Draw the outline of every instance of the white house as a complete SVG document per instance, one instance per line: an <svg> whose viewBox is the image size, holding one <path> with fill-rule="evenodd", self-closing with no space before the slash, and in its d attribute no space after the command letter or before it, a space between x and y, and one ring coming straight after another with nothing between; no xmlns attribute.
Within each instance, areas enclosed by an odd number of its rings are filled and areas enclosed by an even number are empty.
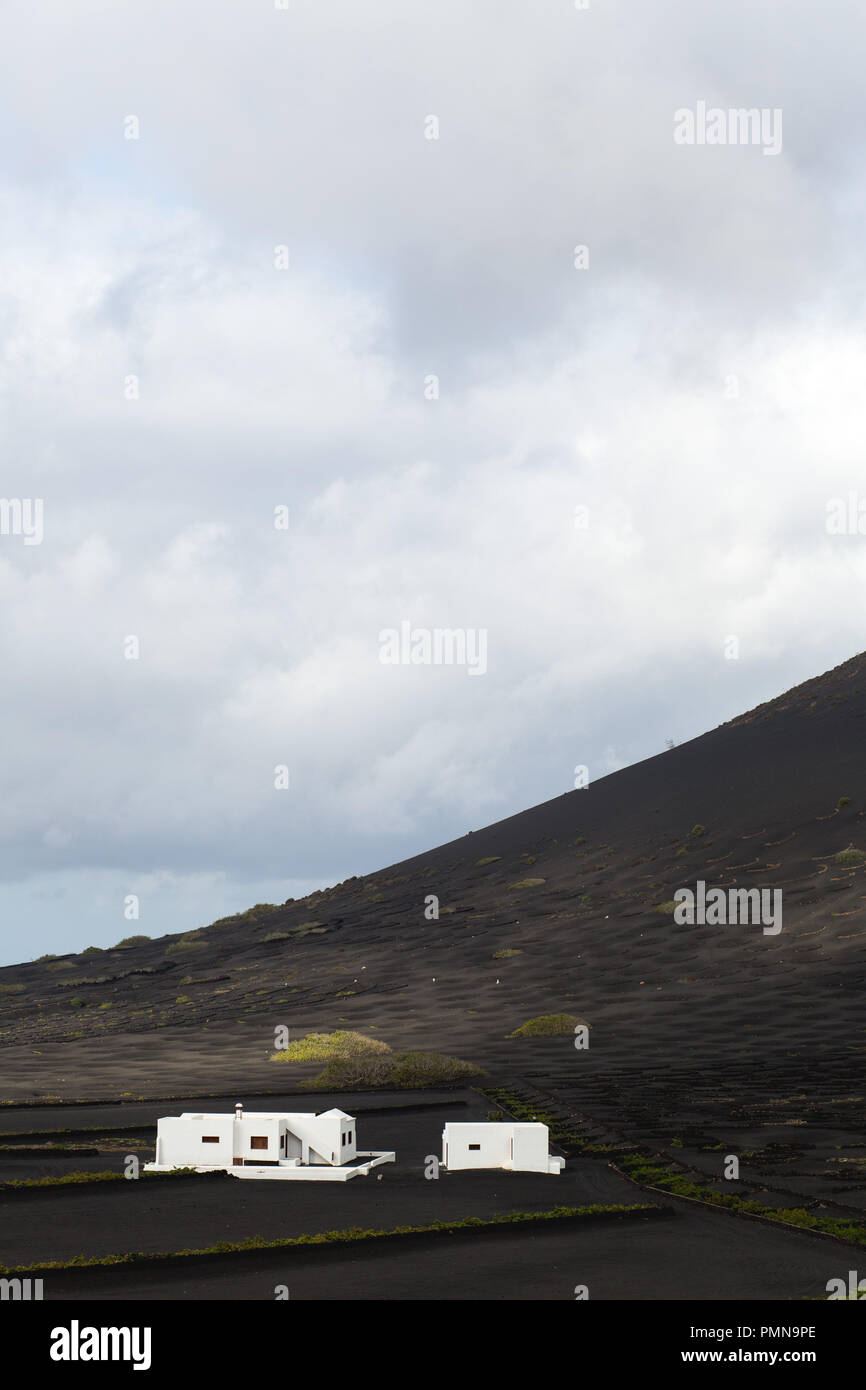
<svg viewBox="0 0 866 1390"><path fill-rule="evenodd" d="M515 1171L529 1171L553 1174L559 1174L566 1164L563 1157L548 1154L548 1127L542 1123L474 1122L447 1122L443 1130L442 1165L449 1170L500 1168Z"/></svg>
<svg viewBox="0 0 866 1390"><path fill-rule="evenodd" d="M239 1103L233 1114L209 1114L185 1112L181 1116L158 1119L155 1162L144 1165L146 1171L163 1172L190 1166L201 1172L223 1169L238 1178L268 1178L341 1181L368 1172L374 1167L395 1160L393 1151L358 1151L356 1140L356 1119L335 1108L317 1115L313 1112L247 1113Z"/></svg>

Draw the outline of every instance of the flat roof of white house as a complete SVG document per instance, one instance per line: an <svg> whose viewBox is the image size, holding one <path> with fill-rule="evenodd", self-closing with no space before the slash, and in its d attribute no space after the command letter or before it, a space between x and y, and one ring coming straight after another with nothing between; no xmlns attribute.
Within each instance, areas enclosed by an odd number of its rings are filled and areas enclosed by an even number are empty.
<svg viewBox="0 0 866 1390"><path fill-rule="evenodd" d="M313 1116L317 1118L339 1118L353 1121L354 1117L338 1109L331 1109L324 1112L307 1111L259 1112L243 1111L242 1119L258 1119L269 1120L286 1118L293 1115ZM229 1111L221 1112L182 1112L180 1118L205 1119L234 1117L234 1112Z"/></svg>

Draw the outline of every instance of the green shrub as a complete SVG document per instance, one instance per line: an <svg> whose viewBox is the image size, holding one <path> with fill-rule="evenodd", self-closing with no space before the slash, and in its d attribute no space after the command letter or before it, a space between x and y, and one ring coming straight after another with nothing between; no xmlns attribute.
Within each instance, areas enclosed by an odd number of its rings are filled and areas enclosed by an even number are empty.
<svg viewBox="0 0 866 1390"><path fill-rule="evenodd" d="M847 796L842 796L837 803L836 810L838 812L851 803L851 798Z"/></svg>
<svg viewBox="0 0 866 1390"><path fill-rule="evenodd" d="M264 924L274 913L282 910L281 905L261 903L241 912L233 914L215 921L211 926L225 926L230 924L247 925L255 926ZM288 903L294 901L289 898Z"/></svg>
<svg viewBox="0 0 866 1390"><path fill-rule="evenodd" d="M290 938L288 933L280 931L274 931L265 935L263 939L264 943L270 943L283 940L289 940Z"/></svg>
<svg viewBox="0 0 866 1390"><path fill-rule="evenodd" d="M522 880L516 881L508 885L509 890L533 887L542 885L547 881L543 878L527 878Z"/></svg>
<svg viewBox="0 0 866 1390"><path fill-rule="evenodd" d="M332 1033L311 1033L290 1043L288 1047L282 1051L272 1054L270 1060L290 1062L344 1060L361 1057L390 1053L390 1047L381 1040L371 1038L359 1033L346 1030L337 1030Z"/></svg>
<svg viewBox="0 0 866 1390"><path fill-rule="evenodd" d="M151 938L146 935L133 935L120 940L113 949L127 949L150 942Z"/></svg>
<svg viewBox="0 0 866 1390"><path fill-rule="evenodd" d="M79 1009L85 1007L85 1000L79 996L74 996L70 999L70 1003L73 1008Z"/></svg>
<svg viewBox="0 0 866 1390"><path fill-rule="evenodd" d="M301 937L309 934L320 934L328 930L321 921L308 921L290 929L290 935Z"/></svg>
<svg viewBox="0 0 866 1390"><path fill-rule="evenodd" d="M502 856L496 855L484 857L476 861L476 867L486 866L487 865L500 860Z"/></svg>
<svg viewBox="0 0 866 1390"><path fill-rule="evenodd" d="M835 859L836 864L843 866L860 865L866 858L864 852L849 845L846 849L836 854Z"/></svg>
<svg viewBox="0 0 866 1390"><path fill-rule="evenodd" d="M10 984L0 984L0 995L8 995L22 993L26 987L21 983L12 983Z"/></svg>
<svg viewBox="0 0 866 1390"><path fill-rule="evenodd" d="M202 948L207 944L205 941L198 939L197 933L190 932L183 935L175 942L169 945L166 949L166 955L188 950Z"/></svg>
<svg viewBox="0 0 866 1390"><path fill-rule="evenodd" d="M442 1054L418 1052L407 1052L378 1057L332 1058L317 1077L302 1084L308 1088L331 1090L355 1090L372 1087L388 1089L415 1089L456 1084L485 1075L481 1069L468 1062Z"/></svg>
<svg viewBox="0 0 866 1390"><path fill-rule="evenodd" d="M392 1072L392 1056L381 1057L331 1058L317 1076L300 1084L306 1088L334 1090L353 1090L374 1087L386 1088L390 1085Z"/></svg>
<svg viewBox="0 0 866 1390"><path fill-rule="evenodd" d="M493 953L492 959L506 959L518 956L523 953L521 949L515 948L502 948Z"/></svg>
<svg viewBox="0 0 866 1390"><path fill-rule="evenodd" d="M697 822L693 827L690 833L692 837L699 837L704 836L707 832L707 827Z"/></svg>
<svg viewBox="0 0 866 1390"><path fill-rule="evenodd" d="M452 1084L466 1079L485 1075L482 1069L471 1063L443 1054L415 1051L395 1055L390 1084L400 1088L405 1087L411 1088Z"/></svg>
<svg viewBox="0 0 866 1390"><path fill-rule="evenodd" d="M591 1027L585 1020L567 1013L556 1013L532 1018L509 1034L509 1038L544 1036L556 1036L572 1034L577 1026Z"/></svg>

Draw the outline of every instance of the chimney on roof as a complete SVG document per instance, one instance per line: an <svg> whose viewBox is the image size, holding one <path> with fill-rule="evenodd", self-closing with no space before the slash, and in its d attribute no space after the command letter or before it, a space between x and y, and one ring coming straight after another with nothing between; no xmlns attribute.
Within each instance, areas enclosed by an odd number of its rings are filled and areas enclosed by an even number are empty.
<svg viewBox="0 0 866 1390"><path fill-rule="evenodd" d="M235 1107L235 1119L240 1121L243 1117L243 1107L241 1103L237 1103Z"/></svg>

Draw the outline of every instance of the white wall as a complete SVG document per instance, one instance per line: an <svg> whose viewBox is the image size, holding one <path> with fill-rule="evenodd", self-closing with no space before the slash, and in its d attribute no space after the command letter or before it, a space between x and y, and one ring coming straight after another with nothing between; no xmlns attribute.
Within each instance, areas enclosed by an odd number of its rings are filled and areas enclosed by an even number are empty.
<svg viewBox="0 0 866 1390"><path fill-rule="evenodd" d="M446 1124L443 1133L443 1159L448 1169L511 1167L511 1152L512 1126L504 1123L462 1122ZM477 1150L470 1145L478 1145Z"/></svg>
<svg viewBox="0 0 866 1390"><path fill-rule="evenodd" d="M280 1158L279 1139L280 1120L278 1116L268 1116L252 1113L235 1122L235 1156L240 1157L249 1162L260 1161L276 1161ZM267 1138L267 1149L253 1148L251 1141L254 1136Z"/></svg>
<svg viewBox="0 0 866 1390"><path fill-rule="evenodd" d="M548 1130L546 1125L538 1123L478 1122L446 1123L443 1132L443 1162L449 1170L498 1167L510 1170L548 1172Z"/></svg>
<svg viewBox="0 0 866 1390"><path fill-rule="evenodd" d="M341 1133L346 1135L348 1141L344 1146L341 1141L340 1157L338 1161L344 1164L355 1159L357 1152L357 1130L354 1116L340 1121Z"/></svg>
<svg viewBox="0 0 866 1390"><path fill-rule="evenodd" d="M287 1122L291 1128L308 1148L308 1161L312 1163L318 1162L333 1163L338 1165L342 1162L340 1137L341 1131L339 1120L326 1114L318 1116L310 1113L293 1113L286 1116Z"/></svg>
<svg viewBox="0 0 866 1390"><path fill-rule="evenodd" d="M549 1151L547 1126L540 1123L523 1123L513 1125L513 1147L512 1166L514 1170L525 1171L534 1171L547 1173L549 1169L548 1164Z"/></svg>
<svg viewBox="0 0 866 1390"><path fill-rule="evenodd" d="M233 1159L233 1131L234 1117L230 1115L186 1115L164 1118L158 1120L156 1162L165 1165L191 1165L231 1166ZM219 1140L218 1144L202 1143L202 1135L217 1135Z"/></svg>
<svg viewBox="0 0 866 1390"><path fill-rule="evenodd" d="M165 1117L158 1120L156 1162L161 1165L205 1165L219 1167L231 1167L236 1156L248 1162L275 1162L283 1158L294 1158L306 1163L324 1163L341 1166L357 1157L356 1119L334 1110L317 1115L311 1112L273 1113L247 1113L238 1121L233 1114L204 1115L188 1112L179 1117ZM267 1148L252 1148L252 1137L266 1137L268 1142ZM219 1141L216 1145L202 1142L202 1135L216 1135ZM284 1133L288 1135L286 1147L280 1149L280 1137ZM351 1135L351 1142L342 1144L343 1134Z"/></svg>

